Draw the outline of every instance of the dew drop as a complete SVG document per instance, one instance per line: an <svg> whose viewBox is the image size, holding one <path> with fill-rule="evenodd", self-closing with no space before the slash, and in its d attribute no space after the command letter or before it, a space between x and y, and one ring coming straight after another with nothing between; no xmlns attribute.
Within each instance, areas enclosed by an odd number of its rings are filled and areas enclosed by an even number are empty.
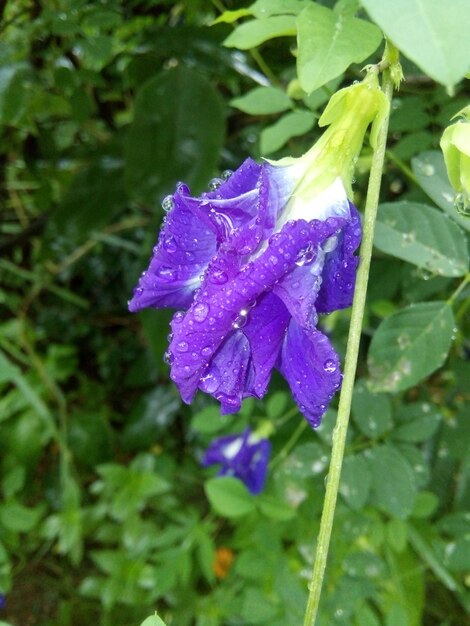
<svg viewBox="0 0 470 626"><path fill-rule="evenodd" d="M219 387L220 383L219 377L212 373L208 373L207 375L202 377L201 380L202 389L207 393L213 393Z"/></svg>
<svg viewBox="0 0 470 626"><path fill-rule="evenodd" d="M466 217L470 217L470 198L466 197L464 193L460 193L455 196L454 201L454 207L459 214Z"/></svg>
<svg viewBox="0 0 470 626"><path fill-rule="evenodd" d="M201 353L202 356L207 357L211 355L212 351L212 350L209 346L205 346L207 347L202 348Z"/></svg>
<svg viewBox="0 0 470 626"><path fill-rule="evenodd" d="M210 180L208 186L211 191L215 191L216 190L223 184L224 180L221 178L220 178L217 177Z"/></svg>
<svg viewBox="0 0 470 626"><path fill-rule="evenodd" d="M316 255L316 254L311 243L307 247L299 251L299 253L295 262L299 267L303 266L312 262Z"/></svg>
<svg viewBox="0 0 470 626"><path fill-rule="evenodd" d="M141 296L143 292L143 289L140 287L136 287L135 289L134 287L133 293L134 297L138 297L137 298Z"/></svg>
<svg viewBox="0 0 470 626"><path fill-rule="evenodd" d="M158 276L164 280L171 282L171 281L175 280L176 276L176 270L173 268L165 266L160 266L157 270L157 276Z"/></svg>
<svg viewBox="0 0 470 626"><path fill-rule="evenodd" d="M175 239L172 237L168 237L168 238L164 240L163 245L164 249L168 252L172 254L173 253L177 250L177 245Z"/></svg>
<svg viewBox="0 0 470 626"><path fill-rule="evenodd" d="M174 359L174 355L170 351L166 351L163 356L163 360L166 364L170 365L173 363Z"/></svg>
<svg viewBox="0 0 470 626"><path fill-rule="evenodd" d="M210 281L215 284L223 284L227 282L228 278L227 273L222 270L216 270L210 274Z"/></svg>
<svg viewBox="0 0 470 626"><path fill-rule="evenodd" d="M177 351L183 353L188 351L189 345L186 341L181 341L177 343L176 347Z"/></svg>
<svg viewBox="0 0 470 626"><path fill-rule="evenodd" d="M188 186L185 184L181 182L178 182L176 188L176 192L180 194L181 195L188 195L190 194L190 190Z"/></svg>
<svg viewBox="0 0 470 626"><path fill-rule="evenodd" d="M178 311L174 314L172 322L178 324L181 323L183 320L185 315L183 311Z"/></svg>
<svg viewBox="0 0 470 626"><path fill-rule="evenodd" d="M233 171L229 169L227 169L222 172L221 177L223 181L227 181L233 174Z"/></svg>
<svg viewBox="0 0 470 626"><path fill-rule="evenodd" d="M332 373L336 371L337 367L337 366L336 362L332 359L327 359L324 363L323 367L324 371L328 373Z"/></svg>
<svg viewBox="0 0 470 626"><path fill-rule="evenodd" d="M172 195L167 195L163 200L161 205L164 211L167 212L174 208L174 200Z"/></svg>
<svg viewBox="0 0 470 626"><path fill-rule="evenodd" d="M248 312L250 312L246 309L241 309L238 315L231 326L235 329L239 329L242 328L246 325L248 318Z"/></svg>
<svg viewBox="0 0 470 626"><path fill-rule="evenodd" d="M200 302L194 306L193 312L193 316L195 320L199 322L203 322L206 319L209 312L209 307L206 303Z"/></svg>

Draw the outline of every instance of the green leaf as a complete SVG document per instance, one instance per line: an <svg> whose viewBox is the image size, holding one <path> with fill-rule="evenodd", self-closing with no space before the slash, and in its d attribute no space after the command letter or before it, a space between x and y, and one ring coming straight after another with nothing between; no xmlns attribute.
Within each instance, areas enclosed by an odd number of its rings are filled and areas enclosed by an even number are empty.
<svg viewBox="0 0 470 626"><path fill-rule="evenodd" d="M376 26L363 20L340 14L318 4L312 3L300 13L297 20L298 36L298 45L297 68L299 79L302 87L306 93L310 93L344 72L351 63L359 63L363 61L376 50L382 39L382 34Z"/></svg>
<svg viewBox="0 0 470 626"><path fill-rule="evenodd" d="M123 182L123 159L118 155L104 154L94 159L74 176L57 210L52 217L52 221L57 227L60 233L74 240L82 240L89 235L90 231L101 228L109 223L126 205L127 200Z"/></svg>
<svg viewBox="0 0 470 626"><path fill-rule="evenodd" d="M278 615L278 607L269 600L269 596L259 589L249 588L244 592L241 608L242 617L245 623L267 625Z"/></svg>
<svg viewBox="0 0 470 626"><path fill-rule="evenodd" d="M232 23L243 17L250 16L254 16L259 19L268 17L273 15L298 14L306 5L309 0L258 0L249 7L235 10L224 11L212 24L223 23Z"/></svg>
<svg viewBox="0 0 470 626"><path fill-rule="evenodd" d="M205 482L205 492L212 506L216 512L225 517L234 518L242 516L253 511L255 507L255 499L248 491L244 484L238 479L231 477L216 477Z"/></svg>
<svg viewBox="0 0 470 626"><path fill-rule="evenodd" d="M440 421L440 414L430 414L421 416L410 422L403 425L399 426L393 431L392 436L394 439L408 442L420 443L419 442L425 441L431 437L437 429Z"/></svg>
<svg viewBox="0 0 470 626"><path fill-rule="evenodd" d="M205 407L196 413L194 415L191 422L191 426L197 431L204 434L213 434L227 427L230 422L231 416L221 415L219 407L214 405Z"/></svg>
<svg viewBox="0 0 470 626"><path fill-rule="evenodd" d="M282 501L277 498L263 494L257 498L257 503L262 513L267 517L271 519L283 521L291 519L295 516L296 513L295 509L290 506L285 502Z"/></svg>
<svg viewBox="0 0 470 626"><path fill-rule="evenodd" d="M355 510L360 510L365 504L368 498L372 482L372 479L368 463L362 455L353 455L345 458L343 470L341 476L341 481L339 491L350 507Z"/></svg>
<svg viewBox="0 0 470 626"><path fill-rule="evenodd" d="M470 5L467 0L454 0L449 3L436 0L361 0L361 3L373 20L405 55L413 61L432 78L450 88L465 76L468 71L470 54L470 39L468 35L470 28Z"/></svg>
<svg viewBox="0 0 470 626"><path fill-rule="evenodd" d="M377 506L392 516L405 519L412 511L417 491L415 479L411 466L395 447L382 445L368 451L367 455L372 475L372 487L374 500Z"/></svg>
<svg viewBox="0 0 470 626"><path fill-rule="evenodd" d="M252 115L267 114L271 114L281 112L292 107L292 103L288 95L281 89L270 87L258 87L253 89L241 97L235 98L230 101L230 105L242 111Z"/></svg>
<svg viewBox="0 0 470 626"><path fill-rule="evenodd" d="M372 378L371 387L378 391L396 391L408 389L428 376L444 363L452 342L454 323L452 308L445 302L429 302L409 306L392 315L381 323L373 336L368 355L368 366Z"/></svg>
<svg viewBox="0 0 470 626"><path fill-rule="evenodd" d="M271 39L284 36L295 36L297 31L296 28L296 19L292 16L279 15L248 21L235 28L235 29L223 42L225 46L244 50L253 48Z"/></svg>
<svg viewBox="0 0 470 626"><path fill-rule="evenodd" d="M32 508L23 506L21 503L14 501L10 501L0 506L0 520L4 527L15 532L28 532L32 531L39 521L43 512L41 507Z"/></svg>
<svg viewBox="0 0 470 626"><path fill-rule="evenodd" d="M17 122L25 111L28 103L28 92L26 88L28 78L31 71L29 67L26 63L15 63L0 68L0 121L6 124L11 124Z"/></svg>
<svg viewBox="0 0 470 626"><path fill-rule="evenodd" d="M455 192L450 184L447 174L443 154L439 151L427 151L418 155L412 159L412 169L417 179L418 183L425 192L436 204L465 230L470 231L470 220L464 217L458 213L455 207Z"/></svg>
<svg viewBox="0 0 470 626"><path fill-rule="evenodd" d="M303 135L313 128L315 117L310 111L292 111L286 114L282 117L273 125L264 129L261 133L260 140L260 150L263 155L269 154L278 150L290 139L296 136Z"/></svg>
<svg viewBox="0 0 470 626"><path fill-rule="evenodd" d="M368 388L364 380L358 380L354 388L352 403L352 412L355 423L361 432L370 438L376 438L380 437L392 427L392 412L390 399L385 395L372 393Z"/></svg>
<svg viewBox="0 0 470 626"><path fill-rule="evenodd" d="M398 518L392 518L388 523L386 527L386 534L388 543L392 548L396 552L403 552L406 546L407 542L407 528L406 523L402 520Z"/></svg>
<svg viewBox="0 0 470 626"><path fill-rule="evenodd" d="M434 273L446 276L462 276L468 271L468 261L467 242L463 233L457 225L440 212L423 204L409 202L386 203L379 206L374 242L375 247L381 251L406 261Z"/></svg>
<svg viewBox="0 0 470 626"><path fill-rule="evenodd" d="M178 180L183 180L197 191L201 190L211 176L218 162L223 141L225 124L222 104L219 95L209 81L194 70L183 67L178 67L161 73L146 82L137 94L134 120L128 135L125 148L125 175L127 187L132 196L151 203L159 202L163 194L168 193Z"/></svg>

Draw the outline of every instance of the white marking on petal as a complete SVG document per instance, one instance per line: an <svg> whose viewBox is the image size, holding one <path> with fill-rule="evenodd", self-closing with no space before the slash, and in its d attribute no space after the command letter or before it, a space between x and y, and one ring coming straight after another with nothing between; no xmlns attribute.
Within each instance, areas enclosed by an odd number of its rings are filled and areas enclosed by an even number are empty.
<svg viewBox="0 0 470 626"><path fill-rule="evenodd" d="M239 438L228 444L223 448L223 453L226 459L231 460L235 458L240 451L243 445L244 437L239 437Z"/></svg>

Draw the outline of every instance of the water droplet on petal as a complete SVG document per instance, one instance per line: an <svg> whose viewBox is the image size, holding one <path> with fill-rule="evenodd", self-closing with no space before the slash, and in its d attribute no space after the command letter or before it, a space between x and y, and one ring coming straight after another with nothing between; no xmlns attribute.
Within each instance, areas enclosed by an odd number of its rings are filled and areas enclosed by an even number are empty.
<svg viewBox="0 0 470 626"><path fill-rule="evenodd" d="M183 353L188 351L189 345L186 341L181 341L177 343L176 347L177 351Z"/></svg>
<svg viewBox="0 0 470 626"><path fill-rule="evenodd" d="M176 192L182 195L188 195L190 194L190 190L188 186L184 183L180 182L178 182L176 188Z"/></svg>
<svg viewBox="0 0 470 626"><path fill-rule="evenodd" d="M167 212L174 208L174 200L172 195L167 195L163 200L161 205L164 211Z"/></svg>
<svg viewBox="0 0 470 626"><path fill-rule="evenodd" d="M134 297L140 297L142 295L143 291L144 290L140 287L136 287L135 289L134 287L133 293Z"/></svg>
<svg viewBox="0 0 470 626"><path fill-rule="evenodd" d="M222 172L221 177L223 181L226 181L232 176L233 172L232 170L228 169L227 169Z"/></svg>
<svg viewBox="0 0 470 626"><path fill-rule="evenodd" d="M209 182L208 186L211 191L215 191L216 190L223 184L224 180L221 178L216 177L209 181Z"/></svg>
<svg viewBox="0 0 470 626"><path fill-rule="evenodd" d="M209 373L201 378L201 382L203 385L203 390L208 393L212 393L219 387L220 383L219 377L214 373Z"/></svg>
<svg viewBox="0 0 470 626"><path fill-rule="evenodd" d="M160 266L157 270L157 276L158 276L164 280L170 282L174 281L176 277L176 270L173 268L165 266Z"/></svg>
<svg viewBox="0 0 470 626"><path fill-rule="evenodd" d="M185 315L183 311L177 311L174 315L172 321L177 324L181 323L183 320Z"/></svg>
<svg viewBox="0 0 470 626"><path fill-rule="evenodd" d="M324 363L323 367L324 371L328 373L332 373L336 371L337 367L335 360L331 359L327 359Z"/></svg>
<svg viewBox="0 0 470 626"><path fill-rule="evenodd" d="M312 262L316 255L314 248L311 243L305 248L300 250L297 256L295 263L299 266L303 266Z"/></svg>
<svg viewBox="0 0 470 626"><path fill-rule="evenodd" d="M166 364L170 365L172 364L174 360L174 356L170 351L166 351L163 356L163 360Z"/></svg>
<svg viewBox="0 0 470 626"><path fill-rule="evenodd" d="M171 236L164 240L163 245L164 249L169 253L173 253L177 250L177 246L176 242L174 238Z"/></svg>
<svg viewBox="0 0 470 626"><path fill-rule="evenodd" d="M202 356L207 357L211 355L212 351L212 350L209 346L205 346L207 347L202 348L201 353Z"/></svg>
<svg viewBox="0 0 470 626"><path fill-rule="evenodd" d="M206 319L209 312L209 307L206 303L201 302L197 304L196 304L193 309L193 316L195 320L199 322L203 322Z"/></svg>
<svg viewBox="0 0 470 626"><path fill-rule="evenodd" d="M235 329L239 329L242 328L246 325L248 318L248 309L241 309L238 315L231 326Z"/></svg>
<svg viewBox="0 0 470 626"><path fill-rule="evenodd" d="M228 278L227 273L222 270L216 270L210 274L210 281L216 284L223 284L227 282Z"/></svg>

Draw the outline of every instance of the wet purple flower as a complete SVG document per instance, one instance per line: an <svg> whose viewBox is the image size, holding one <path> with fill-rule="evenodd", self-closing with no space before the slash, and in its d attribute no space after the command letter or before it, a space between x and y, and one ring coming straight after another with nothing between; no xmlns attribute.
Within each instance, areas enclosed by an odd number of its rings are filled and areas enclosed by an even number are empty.
<svg viewBox="0 0 470 626"><path fill-rule="evenodd" d="M190 404L198 388L220 400L222 413L238 412L245 397L262 398L266 392L273 368L277 368L289 384L295 401L312 426L317 426L341 380L339 360L328 338L317 329L318 315L351 306L358 260L355 254L361 239L360 216L347 195L352 164L361 147L365 130L377 113L378 105L371 106L382 93L373 90L370 85L358 84L335 94L323 116L330 127L308 153L299 158L259 164L248 158L234 174L214 182L211 191L195 199L184 184L179 184L175 193L164 200L163 207L168 211L148 269L141 277L128 306L132 312L147 307L173 307L178 309L171 322L170 345L164 357L171 367L171 377L178 387L184 401Z"/></svg>
<svg viewBox="0 0 470 626"><path fill-rule="evenodd" d="M248 427L243 433L214 439L206 451L202 461L204 467L216 464L221 464L219 476L233 476L241 480L252 494L257 495L263 490L267 473L267 469L271 447L269 440L256 437Z"/></svg>

